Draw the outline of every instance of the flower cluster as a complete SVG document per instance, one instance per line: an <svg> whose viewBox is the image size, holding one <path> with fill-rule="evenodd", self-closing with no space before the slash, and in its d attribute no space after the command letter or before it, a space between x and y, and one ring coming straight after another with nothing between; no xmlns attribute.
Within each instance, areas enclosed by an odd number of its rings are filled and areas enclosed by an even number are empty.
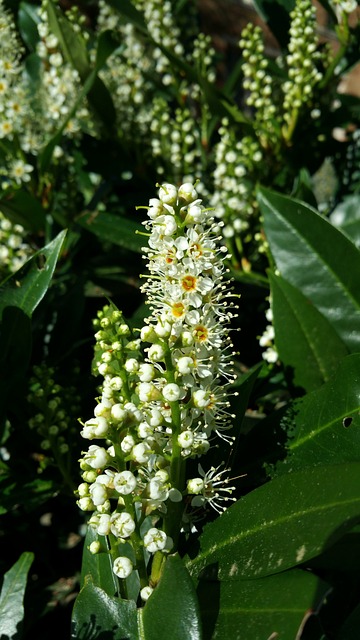
<svg viewBox="0 0 360 640"><path fill-rule="evenodd" d="M252 241L254 233L251 226L255 220L253 214L257 211L258 207L255 195L255 187L256 177L264 172L263 152L259 143L255 137L248 136L238 139L235 130L229 126L229 121L225 117L219 130L220 140L216 147L215 154L216 166L214 172L214 192L211 203L216 208L216 216L221 218L225 224L223 234L225 238L241 237L243 242Z"/></svg>
<svg viewBox="0 0 360 640"><path fill-rule="evenodd" d="M147 599L153 585L148 583L148 558L158 551L165 553L175 548L181 527L188 523L192 511L209 505L220 513L231 498L233 487L229 487L225 469L213 468L205 472L199 464L199 477L186 478L186 460L199 458L208 451L216 434L229 443L233 439L226 433L231 424L226 387L234 379L231 345L228 324L233 315L232 293L225 280L226 272L224 261L226 250L219 245L218 228L201 201L193 184L184 182L178 189L173 184L163 184L159 189L159 196L150 200L146 227L149 237L146 253L148 270L143 288L151 312L136 338L116 307L108 305L98 313L94 368L104 379L94 417L84 423L81 435L88 440L106 439L106 446L91 444L80 461L83 481L78 490L80 509L94 511L89 523L100 536L105 535L114 541L114 573L121 578L126 578L136 569L142 598ZM91 550L96 553L102 547L96 543Z"/></svg>
<svg viewBox="0 0 360 640"><path fill-rule="evenodd" d="M291 20L290 37L288 48L289 53L286 57L286 62L288 69L288 79L283 83L282 88L284 96L283 108L284 112L283 116L285 123L284 134L285 138L291 134L299 111L303 105L311 104L315 86L321 81L323 75L318 67L322 59L322 53L317 49L318 43L316 29L316 9L310 0L297 0L294 8L290 15Z"/></svg>
<svg viewBox="0 0 360 640"><path fill-rule="evenodd" d="M268 72L269 63L264 54L265 49L262 35L262 31L260 27L250 23L243 29L239 45L242 50L242 54L244 61L242 65L242 69L244 76L243 87L248 93L246 97L246 104L255 109L255 118L257 122L271 131L274 120L277 110L273 102L273 81Z"/></svg>
<svg viewBox="0 0 360 640"><path fill-rule="evenodd" d="M141 145L141 154L155 159L156 175L166 175L177 183L203 177L207 130L211 115L198 83L182 78L156 43L167 49L173 54L185 60L210 82L215 80L214 53L209 37L202 34L191 40L192 48L189 52L185 51L183 40L189 41L189 25L183 25L184 37L175 20L175 13L170 2L136 0L135 6L142 15L152 41L145 39L131 23L124 24L117 18L118 14L103 2L99 4L98 32L111 27L122 45L109 58L106 68L101 71L100 75L111 91L116 111L119 136ZM158 90L162 84L163 92ZM200 192L206 193L205 187Z"/></svg>
<svg viewBox="0 0 360 640"><path fill-rule="evenodd" d="M259 343L260 347L264 349L262 354L262 358L270 364L274 364L278 361L279 357L274 344L275 336L275 332L273 324L273 313L271 303L271 295L268 299L269 303L269 307L266 311L265 316L268 323L263 333L259 339Z"/></svg>
<svg viewBox="0 0 360 640"><path fill-rule="evenodd" d="M44 453L39 456L40 471L55 463L62 474L64 481L72 491L72 481L70 475L71 458L70 453L70 443L74 441L75 431L72 426L74 416L78 415L80 399L74 387L64 387L56 382L56 369L49 367L44 363L33 368L32 375L29 382L29 393L27 399L32 408L36 407L37 412L29 419L29 427L37 431L41 439L40 446Z"/></svg>
<svg viewBox="0 0 360 640"><path fill-rule="evenodd" d="M1 280L18 270L32 254L32 248L26 241L26 230L19 224L15 224L3 216L0 211L0 278Z"/></svg>

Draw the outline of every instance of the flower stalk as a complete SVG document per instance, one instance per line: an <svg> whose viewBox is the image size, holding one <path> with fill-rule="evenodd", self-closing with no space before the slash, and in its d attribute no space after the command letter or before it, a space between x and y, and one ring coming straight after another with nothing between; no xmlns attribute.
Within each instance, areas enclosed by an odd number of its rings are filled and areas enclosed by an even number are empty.
<svg viewBox="0 0 360 640"><path fill-rule="evenodd" d="M90 445L80 461L84 481L78 488L80 508L93 512L88 524L100 535L109 536L115 574L124 581L134 572L138 581L138 591L143 601L148 598L157 582L166 554L177 550L181 533L188 529L193 517L210 506L220 513L232 498L226 469L212 468L206 473L199 464L200 478L187 478L187 461L205 456L217 435L229 444L233 439L225 434L232 424L225 389L234 379L229 323L234 313L224 260L230 256L220 244L219 227L202 203L193 184L185 183L178 188L168 183L159 187L159 197L150 200L145 228L149 234L148 245L143 251L147 260L146 279L142 287L150 312L142 328L133 334L120 312L111 304L98 313L94 369L104 380L93 418L84 423L81 435L87 439L105 439L106 446Z"/></svg>

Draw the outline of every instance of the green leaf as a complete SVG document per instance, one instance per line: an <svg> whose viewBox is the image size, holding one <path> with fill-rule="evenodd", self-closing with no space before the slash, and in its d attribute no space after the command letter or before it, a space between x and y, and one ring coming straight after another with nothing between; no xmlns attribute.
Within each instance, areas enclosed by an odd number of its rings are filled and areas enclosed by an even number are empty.
<svg viewBox="0 0 360 640"><path fill-rule="evenodd" d="M316 610L329 587L314 575L308 572L296 569L273 576L247 581L234 581L210 582L200 579L197 591L200 603L204 629L204 637L220 640L228 640L234 638L241 638L255 640L264 640L274 637L285 640L298 638L299 629L309 610Z"/></svg>
<svg viewBox="0 0 360 640"><path fill-rule="evenodd" d="M21 36L26 45L31 51L35 51L37 45L40 39L37 26L40 21L38 10L39 8L28 2L20 2L18 16L18 25Z"/></svg>
<svg viewBox="0 0 360 640"><path fill-rule="evenodd" d="M144 232L144 228L141 224L129 219L111 214L91 212L79 216L76 220L77 224L90 231L100 238L136 252L142 253L142 247L147 244L143 236Z"/></svg>
<svg viewBox="0 0 360 640"><path fill-rule="evenodd" d="M81 590L75 602L72 617L72 625L71 638L74 640L88 640L91 638L105 638L109 640L139 640L138 628L136 604L132 601L127 601L109 597L104 590L96 586L89 581Z"/></svg>
<svg viewBox="0 0 360 640"><path fill-rule="evenodd" d="M289 35L290 19L289 15L295 5L295 0L254 0L255 7L261 18L266 22L283 49L286 47L289 39Z"/></svg>
<svg viewBox="0 0 360 640"><path fill-rule="evenodd" d="M46 220L46 214L39 201L39 200L23 189L19 189L3 195L0 199L0 211L13 222L21 224L26 229L35 232L35 233L44 229Z"/></svg>
<svg viewBox="0 0 360 640"><path fill-rule="evenodd" d="M62 247L66 233L65 229L58 234L58 236L42 249L35 253L33 257L24 264L23 267L5 281L0 288L0 320L5 307L15 307L23 311L30 318L34 310L41 301L45 294L50 284Z"/></svg>
<svg viewBox="0 0 360 640"><path fill-rule="evenodd" d="M201 624L199 607L194 585L182 561L179 556L175 555L167 558L160 581L143 610L139 612L144 639L149 640L168 640L170 636L172 640L201 640ZM169 626L171 620L171 633Z"/></svg>
<svg viewBox="0 0 360 640"><path fill-rule="evenodd" d="M76 31L73 26L58 7L54 6L52 0L49 0L47 4L47 12L49 25L51 33L56 36L63 55L65 59L73 68L77 70L82 81L85 82L91 70L90 67L86 44L81 34Z"/></svg>
<svg viewBox="0 0 360 640"><path fill-rule="evenodd" d="M96 61L94 69L89 68L87 77L84 79L83 86L72 108L58 130L45 146L40 155L39 160L39 168L42 173L48 170L55 147L60 143L62 136L67 124L73 117L86 96L88 95L89 99L102 121L110 130L115 120L116 115L113 103L110 95L106 87L97 74L117 45L112 39L112 47L109 42L109 32L106 31L99 36L96 54Z"/></svg>
<svg viewBox="0 0 360 640"><path fill-rule="evenodd" d="M353 354L343 359L331 380L318 390L313 392L295 402L290 409L290 415L284 423L290 422L290 440L287 446L288 454L285 460L278 463L275 470L279 473L290 471L299 470L305 467L328 464L360 461L360 354Z"/></svg>
<svg viewBox="0 0 360 640"><path fill-rule="evenodd" d="M275 337L275 345L280 358L286 367L293 367L293 384L302 387L307 391L311 391L327 381L336 368L340 360L348 354L348 350L333 328L326 319L298 289L279 276L269 273L274 321Z"/></svg>
<svg viewBox="0 0 360 640"><path fill-rule="evenodd" d="M147 27L146 23L143 16L141 12L137 10L133 4L130 0L107 0L107 4L111 6L126 18L130 22L139 29L142 33L148 34Z"/></svg>
<svg viewBox="0 0 360 640"><path fill-rule="evenodd" d="M342 626L337 635L336 636L336 640L358 640L359 636L360 622L360 605L355 607L355 608Z"/></svg>
<svg viewBox="0 0 360 640"><path fill-rule="evenodd" d="M6 637L10 638L17 637L21 628L24 615L24 597L26 586L28 573L34 558L34 554L29 552L24 552L17 561L5 575L0 596L0 629L1 637Z"/></svg>
<svg viewBox="0 0 360 640"><path fill-rule="evenodd" d="M301 563L319 554L343 535L349 527L360 520L360 495L358 489L360 478L360 463L349 463L305 469L299 472L285 474L272 480L243 497L213 522L205 526L203 533L200 537L200 551L197 557L186 564L192 576L198 576L207 568L205 575L213 575L221 580L255 578L277 573Z"/></svg>
<svg viewBox="0 0 360 640"><path fill-rule="evenodd" d="M322 216L305 204L261 187L258 194L259 205L264 219L264 230L280 275L303 293L325 317L333 327L350 351L360 351L360 253L351 241Z"/></svg>
<svg viewBox="0 0 360 640"><path fill-rule="evenodd" d="M333 225L341 229L354 243L360 249L360 219L359 215L360 203L360 199L359 194L354 194L347 197L335 207L330 216L330 220Z"/></svg>
<svg viewBox="0 0 360 640"><path fill-rule="evenodd" d="M112 562L110 554L103 552L96 554L91 554L88 548L92 542L99 541L105 546L106 542L106 538L97 534L93 528L88 527L84 543L82 562L81 577L80 583L82 588L88 582L90 578L94 586L100 587L110 596L116 595L118 588L118 584L117 579L112 569Z"/></svg>

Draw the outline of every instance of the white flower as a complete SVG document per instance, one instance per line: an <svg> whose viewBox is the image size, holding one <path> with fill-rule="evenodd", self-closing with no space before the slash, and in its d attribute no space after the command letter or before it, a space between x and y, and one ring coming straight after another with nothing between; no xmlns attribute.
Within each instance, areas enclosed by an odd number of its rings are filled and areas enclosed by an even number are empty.
<svg viewBox="0 0 360 640"><path fill-rule="evenodd" d="M125 363L125 370L130 373L134 373L138 370L139 366L139 365L136 359L134 358L129 358Z"/></svg>
<svg viewBox="0 0 360 640"><path fill-rule="evenodd" d="M155 477L151 479L148 485L150 498L153 500L157 500L164 501L168 498L168 489L166 485L160 477Z"/></svg>
<svg viewBox="0 0 360 640"><path fill-rule="evenodd" d="M20 159L13 162L10 172L10 176L14 178L17 184L21 184L21 182L28 182L31 178L30 173L34 170L33 166L26 163Z"/></svg>
<svg viewBox="0 0 360 640"><path fill-rule="evenodd" d="M167 540L167 536L165 532L159 529L154 527L149 529L149 531L145 534L144 539L144 545L147 550L151 553L165 549Z"/></svg>
<svg viewBox="0 0 360 640"><path fill-rule="evenodd" d="M153 344L148 350L148 355L149 359L156 362L161 361L163 361L165 357L165 351L163 347L159 344Z"/></svg>
<svg viewBox="0 0 360 640"><path fill-rule="evenodd" d="M160 187L159 192L159 197L161 201L162 202L166 204L172 205L176 202L177 196L177 190L175 186L171 184L165 183Z"/></svg>
<svg viewBox="0 0 360 640"><path fill-rule="evenodd" d="M146 602L149 598L153 591L153 588L150 586L146 586L141 589L140 594L141 599Z"/></svg>
<svg viewBox="0 0 360 640"><path fill-rule="evenodd" d="M131 561L126 557L120 556L115 559L113 565L113 571L118 578L124 579L130 576L133 570L133 565Z"/></svg>
<svg viewBox="0 0 360 640"><path fill-rule="evenodd" d="M132 435L126 435L123 439L121 443L121 449L125 454L130 453L130 452L133 448L135 444L135 441Z"/></svg>
<svg viewBox="0 0 360 640"><path fill-rule="evenodd" d="M101 514L99 518L99 522L97 526L97 533L100 535L109 535L110 531L110 515L108 514Z"/></svg>
<svg viewBox="0 0 360 640"><path fill-rule="evenodd" d="M96 482L91 485L89 490L91 495L92 500L95 506L101 505L104 504L108 497L107 490L105 486L97 482Z"/></svg>
<svg viewBox="0 0 360 640"><path fill-rule="evenodd" d="M119 473L115 474L114 479L114 487L116 491L122 495L127 495L133 492L137 486L137 482L136 478L132 472L126 470Z"/></svg>
<svg viewBox="0 0 360 640"><path fill-rule="evenodd" d="M192 431L190 430L186 430L179 434L178 438L178 442L181 447L185 449L189 447L193 444L194 440L194 435Z"/></svg>
<svg viewBox="0 0 360 640"><path fill-rule="evenodd" d="M191 504L195 507L202 507L208 504L219 513L227 508L221 503L235 500L235 498L229 497L236 487L228 486L229 479L222 476L229 471L226 468L219 472L220 464L217 468L213 467L205 473L200 464L198 467L199 472L202 477L189 480L187 484L188 492L197 494L192 500Z"/></svg>
<svg viewBox="0 0 360 640"><path fill-rule="evenodd" d="M137 462L141 464L147 462L151 454L151 447L146 443L140 443L133 447L132 453L133 459Z"/></svg>
<svg viewBox="0 0 360 640"><path fill-rule="evenodd" d="M89 466L94 469L100 469L106 467L110 460L108 453L104 448L96 445L91 445L88 450L85 454L83 460Z"/></svg>
<svg viewBox="0 0 360 640"><path fill-rule="evenodd" d="M110 520L110 527L111 531L116 537L121 538L125 538L130 537L134 530L136 526L134 521L129 513L125 512L118 513L116 512L111 515Z"/></svg>
<svg viewBox="0 0 360 640"><path fill-rule="evenodd" d="M177 384L173 383L169 383L163 388L162 392L164 399L168 401L169 402L173 402L178 401L182 394L180 387Z"/></svg>
<svg viewBox="0 0 360 640"><path fill-rule="evenodd" d="M149 363L142 363L139 365L138 376L140 381L143 382L151 382L154 378L156 374L155 373L155 369L153 365Z"/></svg>

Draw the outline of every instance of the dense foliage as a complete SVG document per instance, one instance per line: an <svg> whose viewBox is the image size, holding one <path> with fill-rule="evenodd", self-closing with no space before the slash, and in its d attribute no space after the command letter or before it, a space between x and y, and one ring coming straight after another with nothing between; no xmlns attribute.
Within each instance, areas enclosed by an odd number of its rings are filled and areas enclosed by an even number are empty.
<svg viewBox="0 0 360 640"><path fill-rule="evenodd" d="M242 30L236 56L216 49L206 28L206 5L178 0L96 0L85 2L0 0L0 528L1 544L0 640L42 638L161 640L173 639L316 640L358 640L360 624L360 434L360 171L360 102L350 76L360 59L357 3L350 0L325 0L316 6L309 0L255 1L258 16Z"/></svg>

